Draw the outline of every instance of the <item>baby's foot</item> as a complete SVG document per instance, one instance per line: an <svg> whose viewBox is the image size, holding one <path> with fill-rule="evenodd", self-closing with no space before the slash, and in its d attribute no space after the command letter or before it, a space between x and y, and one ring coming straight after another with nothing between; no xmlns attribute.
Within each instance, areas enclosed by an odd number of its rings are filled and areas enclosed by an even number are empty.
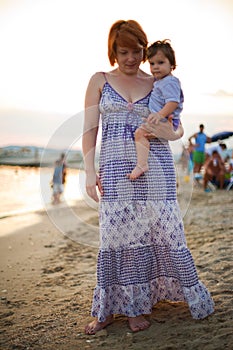
<svg viewBox="0 0 233 350"><path fill-rule="evenodd" d="M114 320L112 315L109 315L104 322L99 322L98 319L96 319L88 324L85 328L85 333L90 335L94 335L97 332L103 329L107 326L111 324L113 321Z"/></svg>
<svg viewBox="0 0 233 350"><path fill-rule="evenodd" d="M148 164L144 164L143 166L137 164L130 174L128 174L126 175L130 178L128 179L134 180L141 176L143 174L149 169Z"/></svg>
<svg viewBox="0 0 233 350"><path fill-rule="evenodd" d="M144 316L140 315L141 316L132 317L128 317L129 326L132 331L135 332L141 331L146 329L150 327L150 322L147 321Z"/></svg>

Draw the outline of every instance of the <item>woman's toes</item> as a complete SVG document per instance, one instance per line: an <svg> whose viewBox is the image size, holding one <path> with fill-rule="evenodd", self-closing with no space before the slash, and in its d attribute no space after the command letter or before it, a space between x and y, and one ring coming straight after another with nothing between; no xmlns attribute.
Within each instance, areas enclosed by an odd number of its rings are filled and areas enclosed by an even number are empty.
<svg viewBox="0 0 233 350"><path fill-rule="evenodd" d="M88 324L85 328L85 332L86 334L93 335L97 332L103 329L107 326L113 322L113 316L108 316L104 322L100 322L96 319Z"/></svg>
<svg viewBox="0 0 233 350"><path fill-rule="evenodd" d="M128 318L129 324L130 329L134 332L147 329L150 325L150 323L142 316L139 316L135 317L130 317Z"/></svg>

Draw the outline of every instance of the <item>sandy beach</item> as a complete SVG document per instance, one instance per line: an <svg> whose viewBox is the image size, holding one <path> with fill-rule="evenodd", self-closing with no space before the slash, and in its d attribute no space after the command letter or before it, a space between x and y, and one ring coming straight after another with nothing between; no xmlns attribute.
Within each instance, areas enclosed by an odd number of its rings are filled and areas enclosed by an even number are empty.
<svg viewBox="0 0 233 350"><path fill-rule="evenodd" d="M0 292L1 310L0 349L70 350L89 349L135 349L139 350L164 349L211 350L232 349L233 339L233 284L232 267L233 256L232 247L233 223L232 219L233 203L232 191L228 192L220 190L206 194L199 188L194 188L184 219L187 242L195 261L200 279L207 286L213 297L215 304L215 313L202 321L193 320L185 303L177 303L161 302L154 307L152 315L148 316L152 326L144 332L132 333L128 327L126 317L116 316L114 323L94 336L84 335L84 326L91 320L90 313L93 289L96 281L96 267L98 232L98 219L97 210L79 201L72 209L63 205L51 209L49 215L44 210L12 216L1 219L0 236L0 269L1 273Z"/></svg>

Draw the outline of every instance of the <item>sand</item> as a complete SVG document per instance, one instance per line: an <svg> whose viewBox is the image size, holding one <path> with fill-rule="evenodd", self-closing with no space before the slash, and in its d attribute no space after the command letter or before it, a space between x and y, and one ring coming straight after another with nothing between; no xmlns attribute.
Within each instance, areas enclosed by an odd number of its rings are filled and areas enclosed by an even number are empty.
<svg viewBox="0 0 233 350"><path fill-rule="evenodd" d="M188 210L184 218L187 242L195 261L200 280L206 285L213 297L215 304L215 313L201 321L193 320L185 303L176 303L162 302L157 304L148 318L151 322L151 327L143 332L132 333L128 327L126 317L116 316L114 323L94 336L84 335L84 327L91 319L90 314L92 294L96 279L96 270L98 222L97 211L79 202L72 208L74 216L70 217L70 209L62 205L51 209L49 216L44 210L1 219L0 252L0 296L1 308L0 349L34 349L38 350L57 349L75 350L84 349L133 349L137 350L166 349L210 350L233 349L233 304L232 300L233 288L232 263L233 259L232 248L233 220L232 221L233 201L232 193L220 190L206 194L199 188L194 188ZM60 225L54 225L54 220L57 216ZM82 240L94 244L89 245L83 244ZM62 222L63 233L58 229Z"/></svg>

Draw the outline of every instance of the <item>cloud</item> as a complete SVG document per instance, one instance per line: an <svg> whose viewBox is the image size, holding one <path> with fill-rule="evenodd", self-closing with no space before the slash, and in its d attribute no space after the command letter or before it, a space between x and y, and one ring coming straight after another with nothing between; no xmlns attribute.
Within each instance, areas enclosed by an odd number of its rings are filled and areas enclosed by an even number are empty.
<svg viewBox="0 0 233 350"><path fill-rule="evenodd" d="M207 95L215 97L233 97L233 92L228 92L224 90L219 90L213 93L206 93L203 95Z"/></svg>

